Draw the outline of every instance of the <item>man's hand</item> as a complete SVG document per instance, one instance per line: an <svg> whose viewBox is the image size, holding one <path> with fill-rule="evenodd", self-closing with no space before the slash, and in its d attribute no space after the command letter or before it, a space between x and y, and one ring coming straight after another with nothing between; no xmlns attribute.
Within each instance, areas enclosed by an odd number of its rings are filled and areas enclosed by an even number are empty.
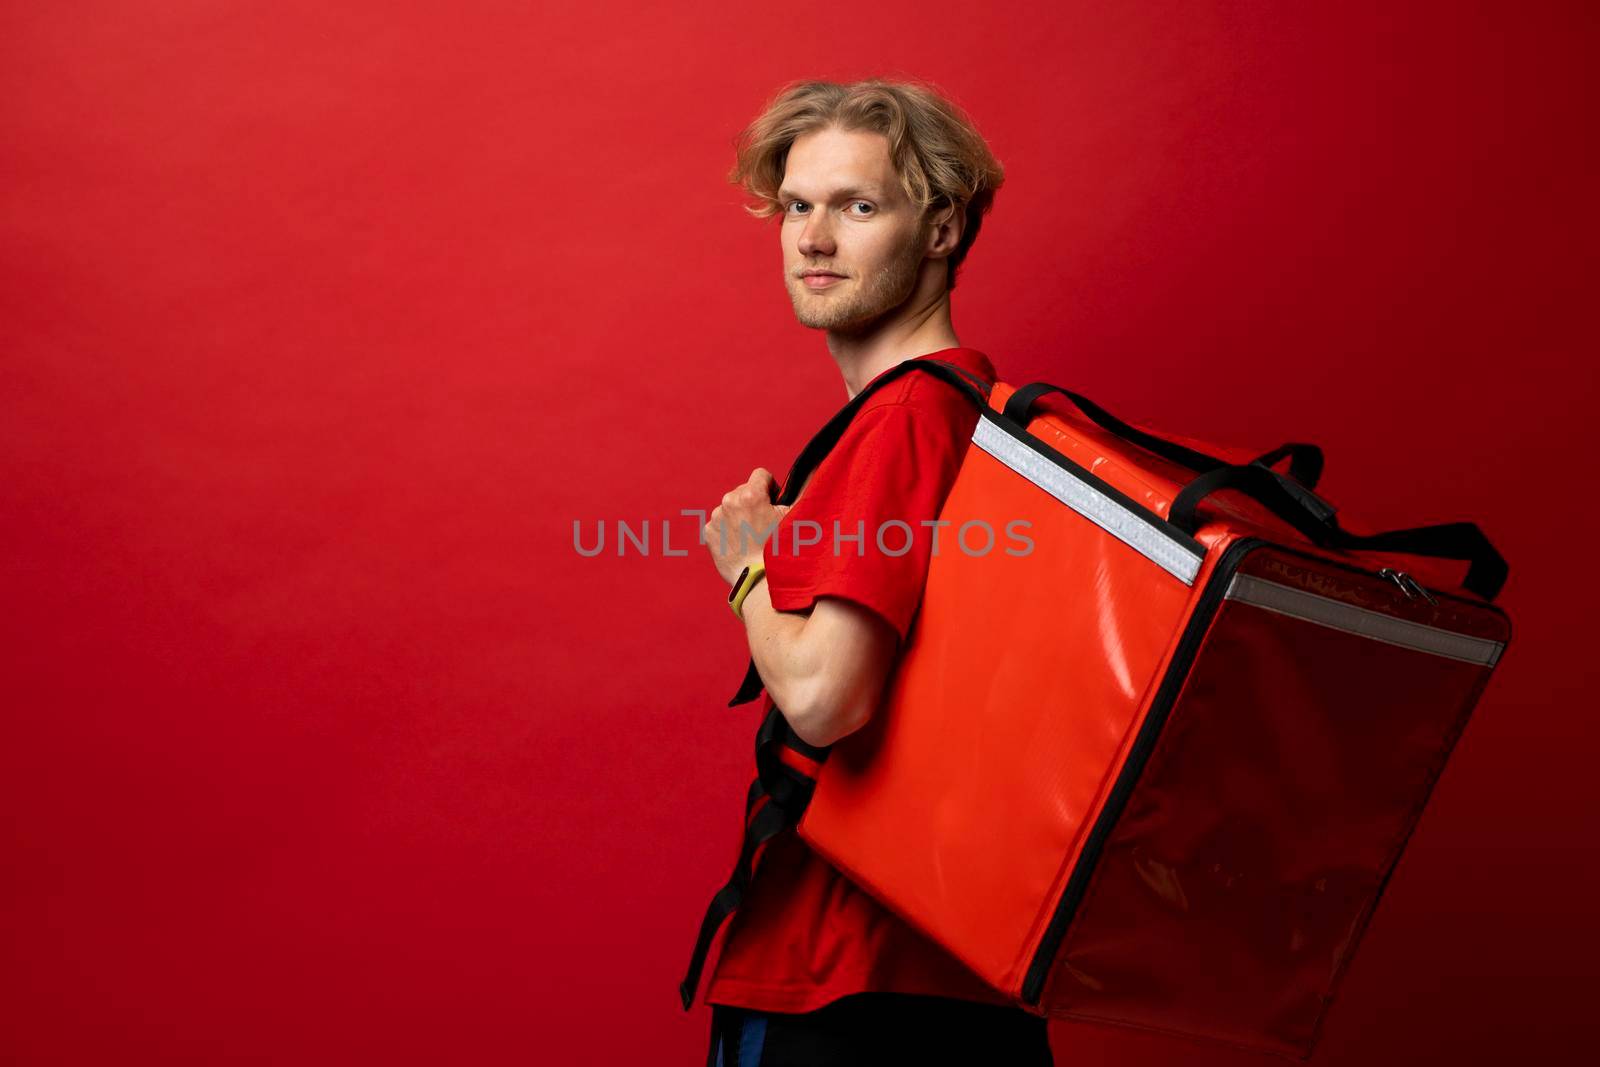
<svg viewBox="0 0 1600 1067"><path fill-rule="evenodd" d="M761 582L746 600L744 613L752 654L766 689L799 737L811 744L825 746L862 727L881 700L883 688L894 663L899 637L893 626L873 610L847 599L824 595L802 612L775 611L769 602L770 590ZM770 502L778 485L770 472L757 467L746 482L729 491L708 517L702 536L722 577L731 585L745 565L762 560L764 545L790 507Z"/></svg>
<svg viewBox="0 0 1600 1067"><path fill-rule="evenodd" d="M762 559L764 545L789 507L772 503L777 487L776 479L767 469L757 467L748 480L725 494L721 505L710 511L703 533L703 541L707 546L718 572L729 586L735 581L744 567Z"/></svg>

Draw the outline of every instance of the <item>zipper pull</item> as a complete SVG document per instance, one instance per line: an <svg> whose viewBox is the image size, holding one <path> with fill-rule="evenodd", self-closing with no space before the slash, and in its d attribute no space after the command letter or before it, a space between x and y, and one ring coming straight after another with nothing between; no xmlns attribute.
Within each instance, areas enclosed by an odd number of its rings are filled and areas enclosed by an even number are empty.
<svg viewBox="0 0 1600 1067"><path fill-rule="evenodd" d="M1377 572L1380 577L1393 581L1409 600L1421 598L1434 606L1438 606L1438 601L1408 573L1390 568L1384 568Z"/></svg>
<svg viewBox="0 0 1600 1067"><path fill-rule="evenodd" d="M1410 575L1404 572L1400 572L1400 577L1414 589L1416 593L1429 602L1432 606L1438 606L1438 601Z"/></svg>
<svg viewBox="0 0 1600 1067"><path fill-rule="evenodd" d="M1392 581L1408 599L1415 599L1415 595L1411 591L1406 582L1407 576L1402 572L1386 567L1377 572L1379 577Z"/></svg>

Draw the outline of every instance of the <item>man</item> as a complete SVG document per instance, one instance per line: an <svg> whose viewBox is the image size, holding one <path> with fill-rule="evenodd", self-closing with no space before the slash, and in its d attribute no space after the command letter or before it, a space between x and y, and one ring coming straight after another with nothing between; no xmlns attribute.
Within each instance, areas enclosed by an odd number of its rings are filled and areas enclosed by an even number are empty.
<svg viewBox="0 0 1600 1067"><path fill-rule="evenodd" d="M786 87L742 135L732 177L757 198L754 215L780 215L784 278L800 323L823 331L849 398L906 358L933 354L993 383L996 371L982 353L961 345L951 325L950 291L1004 174L979 134L953 105L923 86L875 80L848 85L807 81ZM829 746L859 729L873 715L915 616L937 530L934 526L978 418L973 404L949 383L911 372L868 397L840 441L808 479L792 507L774 506L775 478L759 467L709 514L704 540L723 581L735 584L747 567L765 572L747 584L739 610L765 691L765 710L775 703L798 738L814 746ZM1044 1020L1020 1010L826 863L789 829L770 841L747 896L732 921L705 996L715 1015L709 1062L727 1067L771 1067L782 1064L930 1063L1051 1064ZM742 529L775 532L764 542L739 536ZM880 533L894 519L913 531L908 547L904 529ZM799 519L815 525L797 537Z"/></svg>

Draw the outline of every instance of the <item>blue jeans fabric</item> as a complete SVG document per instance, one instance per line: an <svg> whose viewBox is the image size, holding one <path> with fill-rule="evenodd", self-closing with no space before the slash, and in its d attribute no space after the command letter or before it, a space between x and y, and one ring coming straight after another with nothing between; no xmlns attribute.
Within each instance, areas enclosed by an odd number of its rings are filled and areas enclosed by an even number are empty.
<svg viewBox="0 0 1600 1067"><path fill-rule="evenodd" d="M792 1014L763 1012L713 1004L712 1040L706 1067L878 1067L903 1063L929 1067L986 1067L1003 1064L1009 1067L1053 1067L1046 1020L1014 1007L920 995L871 993L850 995L811 1012Z"/></svg>
<svg viewBox="0 0 1600 1067"><path fill-rule="evenodd" d="M735 1040L736 1050L733 1064L724 1061L725 1042L717 1042L715 1067L759 1067L766 1035L767 1018L763 1013L741 1009L726 1009L729 1013L727 1025L736 1036Z"/></svg>

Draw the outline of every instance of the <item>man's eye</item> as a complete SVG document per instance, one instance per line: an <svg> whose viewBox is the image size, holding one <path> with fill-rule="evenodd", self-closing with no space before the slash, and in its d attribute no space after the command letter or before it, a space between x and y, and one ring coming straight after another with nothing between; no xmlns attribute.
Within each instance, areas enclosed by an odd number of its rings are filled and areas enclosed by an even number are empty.
<svg viewBox="0 0 1600 1067"><path fill-rule="evenodd" d="M804 206L804 202L798 201L791 201L789 204L789 210L794 211L800 207Z"/></svg>
<svg viewBox="0 0 1600 1067"><path fill-rule="evenodd" d="M866 213L870 214L874 209L872 205L865 202L858 201L852 203L851 207L862 207L867 209Z"/></svg>

